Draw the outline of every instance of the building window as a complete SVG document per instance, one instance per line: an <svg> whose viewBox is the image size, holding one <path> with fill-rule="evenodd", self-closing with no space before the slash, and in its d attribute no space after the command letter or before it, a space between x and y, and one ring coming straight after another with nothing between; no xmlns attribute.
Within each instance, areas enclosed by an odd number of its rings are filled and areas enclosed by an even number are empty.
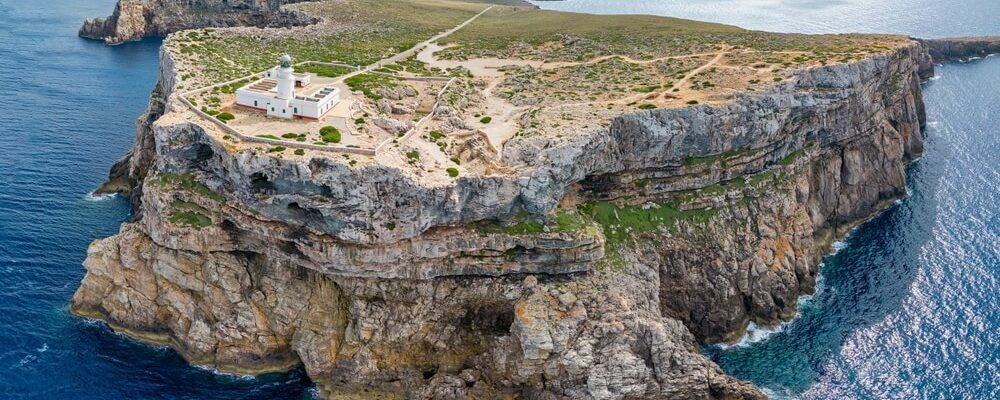
<svg viewBox="0 0 1000 400"><path fill-rule="evenodd" d="M297 114L298 112L298 110L296 106L294 109L293 107L293 112Z"/></svg>
<svg viewBox="0 0 1000 400"><path fill-rule="evenodd" d="M274 112L275 110L274 106L273 108L272 106L271 111Z"/></svg>
<svg viewBox="0 0 1000 400"><path fill-rule="evenodd" d="M254 102L254 106L256 107L258 106L258 102L256 99Z"/></svg>

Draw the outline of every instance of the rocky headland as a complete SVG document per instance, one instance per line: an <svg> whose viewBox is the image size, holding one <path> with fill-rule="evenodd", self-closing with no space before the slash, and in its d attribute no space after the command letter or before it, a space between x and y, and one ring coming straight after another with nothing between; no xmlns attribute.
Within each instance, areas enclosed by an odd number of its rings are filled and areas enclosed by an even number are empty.
<svg viewBox="0 0 1000 400"><path fill-rule="evenodd" d="M302 155L242 142L195 115L180 99L190 61L180 49L192 47L175 33L162 49L159 82L138 125L135 148L113 168L109 189L130 194L135 216L117 235L92 243L85 264L87 274L71 303L74 314L100 320L133 337L173 347L190 362L232 372L252 374L303 366L327 399L347 394L364 398L634 398L757 399L765 396L750 384L729 377L699 351L700 345L737 340L750 322L772 326L795 315L797 297L814 291L818 262L836 238L906 194L906 164L921 155L925 118L920 82L933 75L933 60L980 52L987 45L881 37L871 52L834 62L810 54L811 61L751 61L753 68L715 62L735 57L728 45L703 69L687 69L681 83L638 93L651 107L610 99L604 104L565 105L584 122L566 116L557 123L543 118L547 110L565 106L542 103L509 119L519 131L498 144L467 120L477 120L495 88L530 88L526 71L547 75L541 64L511 67L492 85L486 75L462 74L430 116L438 135L447 135L449 146L428 145L448 154L462 175L438 172L422 144L402 141L369 158L311 151ZM502 50L525 61L584 46L594 49L588 38L559 36L559 45L512 44ZM748 74L751 91L688 85L699 73L730 68ZM243 29L232 35L287 35L276 30ZM320 25L293 29L292 34L316 32ZM341 27L351 23L327 17L324 24ZM380 99L406 98L388 89Z"/></svg>
<svg viewBox="0 0 1000 400"><path fill-rule="evenodd" d="M315 18L300 12L284 10L282 6L287 3L296 3L304 0L202 0L188 1L166 0L119 0L111 16L104 18L93 18L85 21L79 31L79 36L92 39L101 40L110 45L151 37L162 37L177 31L194 28L247 26L264 27L283 27L313 24L319 21Z"/></svg>

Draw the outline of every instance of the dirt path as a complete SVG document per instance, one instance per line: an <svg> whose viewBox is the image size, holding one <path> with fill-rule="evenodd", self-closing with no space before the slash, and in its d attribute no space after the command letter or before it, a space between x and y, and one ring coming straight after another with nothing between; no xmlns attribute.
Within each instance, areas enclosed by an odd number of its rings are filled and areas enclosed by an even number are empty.
<svg viewBox="0 0 1000 400"><path fill-rule="evenodd" d="M338 79L338 83L357 75L373 71L386 65L392 64L424 51L429 46L463 28L471 23L482 15L494 8L494 6L490 6L458 25L450 29L421 42L407 50L396 54L387 58L380 60L361 69L342 76Z"/></svg>
<svg viewBox="0 0 1000 400"><path fill-rule="evenodd" d="M691 71L680 80L673 85L669 88L671 90L676 88L680 88L688 81L693 77L705 70L711 67L721 60L725 55L729 53L727 50L722 52L718 53L715 57L705 64Z"/></svg>

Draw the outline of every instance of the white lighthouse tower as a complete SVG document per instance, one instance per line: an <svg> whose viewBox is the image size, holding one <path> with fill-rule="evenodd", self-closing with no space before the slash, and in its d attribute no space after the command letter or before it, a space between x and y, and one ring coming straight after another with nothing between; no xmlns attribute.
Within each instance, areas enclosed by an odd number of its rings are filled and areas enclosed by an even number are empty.
<svg viewBox="0 0 1000 400"><path fill-rule="evenodd" d="M284 54L280 59L280 64L277 76L277 99L288 100L293 99L296 91L294 90L296 82L292 65L292 57L288 54Z"/></svg>
<svg viewBox="0 0 1000 400"><path fill-rule="evenodd" d="M311 85L311 75L306 73L295 74L292 64L292 56L285 54L279 59L279 65L264 72L262 77L236 90L235 96L237 105L249 109L266 112L266 116L288 119L297 117L316 120L320 119L340 101L340 89L332 85L315 88ZM297 94L296 87L301 88Z"/></svg>

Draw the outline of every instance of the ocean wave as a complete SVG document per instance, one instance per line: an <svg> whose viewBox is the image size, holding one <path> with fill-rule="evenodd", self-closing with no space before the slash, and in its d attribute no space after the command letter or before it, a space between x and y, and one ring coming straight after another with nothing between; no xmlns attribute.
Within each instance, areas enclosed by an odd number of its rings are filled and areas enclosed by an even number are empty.
<svg viewBox="0 0 1000 400"><path fill-rule="evenodd" d="M96 191L90 191L84 198L85 200L90 201L96 202L109 200L117 196L117 193L95 194Z"/></svg>
<svg viewBox="0 0 1000 400"><path fill-rule="evenodd" d="M257 379L257 377L253 375L248 375L221 371L215 368L209 366L201 365L192 365L194 368L211 373L218 376L223 376L228 378L232 378L236 380L245 381L253 381Z"/></svg>
<svg viewBox="0 0 1000 400"><path fill-rule="evenodd" d="M800 295L797 299L797 305L796 314L790 319L782 322L776 326L772 327L761 327L752 321L748 324L745 334L736 343L722 343L713 345L722 350L728 350L734 348L744 348L767 340L772 336L783 331L802 316L803 310L811 308L813 306L815 298L825 290L825 279L821 273L817 275L814 293ZM820 262L818 269L821 271L824 264Z"/></svg>
<svg viewBox="0 0 1000 400"><path fill-rule="evenodd" d="M775 388L761 387L761 391L764 393L767 398L777 400L782 400L791 399L795 396L792 391L788 389L783 387L779 388Z"/></svg>

